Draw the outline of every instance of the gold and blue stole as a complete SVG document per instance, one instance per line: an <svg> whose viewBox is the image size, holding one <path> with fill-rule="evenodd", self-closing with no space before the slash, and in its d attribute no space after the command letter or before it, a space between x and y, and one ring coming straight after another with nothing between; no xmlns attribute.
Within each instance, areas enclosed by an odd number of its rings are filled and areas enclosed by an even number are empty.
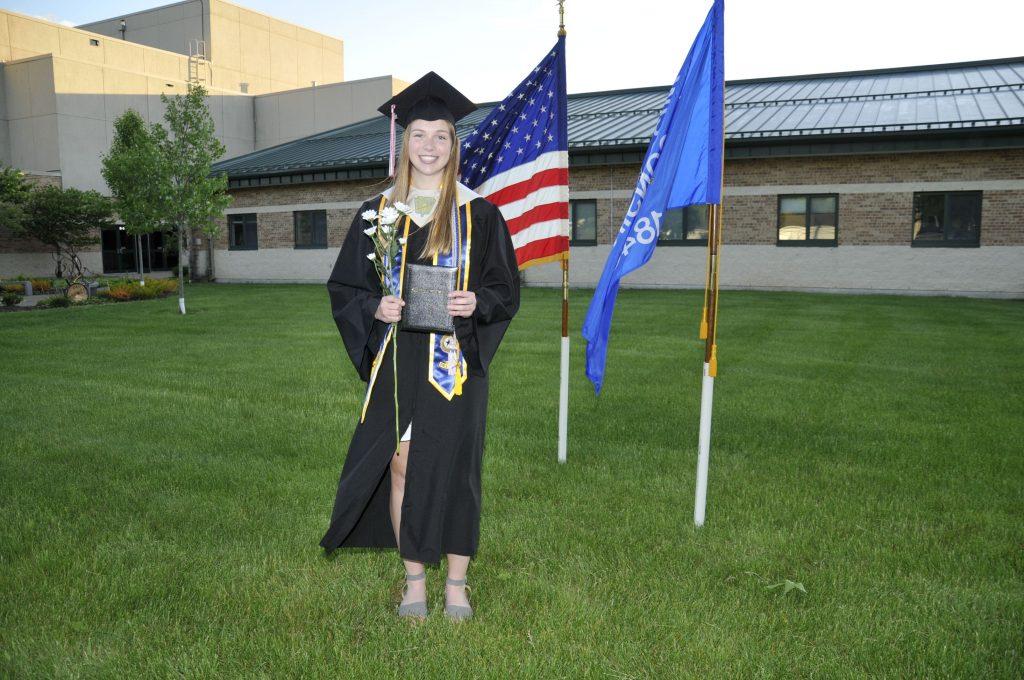
<svg viewBox="0 0 1024 680"><path fill-rule="evenodd" d="M430 333L428 361L428 380L449 402L454 396L462 395L462 386L468 378L467 364L455 334ZM456 287L460 290L468 290L472 233L471 203L467 202L457 210L453 208L451 222L454 242L448 252L434 255L432 261L434 265L456 267ZM402 239L397 256L387 266L389 281L398 284L390 287L401 298L403 287L411 217L406 216L402 221ZM395 324L389 324L388 330L379 347L373 362L359 422L364 422L372 391L387 347L395 330ZM377 213L382 212L388 198L382 196Z"/></svg>

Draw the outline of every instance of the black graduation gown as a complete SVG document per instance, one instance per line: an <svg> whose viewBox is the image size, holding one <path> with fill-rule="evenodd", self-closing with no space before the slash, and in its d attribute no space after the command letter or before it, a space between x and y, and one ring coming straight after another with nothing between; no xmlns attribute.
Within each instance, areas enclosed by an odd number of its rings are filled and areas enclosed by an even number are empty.
<svg viewBox="0 0 1024 680"><path fill-rule="evenodd" d="M468 288L476 293L477 305L471 318L455 317L456 333L468 365L468 376L461 393L449 401L428 382L429 334L405 331L398 332L399 431L404 433L411 420L412 431L400 527L400 557L436 565L445 553L474 556L477 550L481 507L481 471L487 406L489 365L519 305L519 275L511 237L498 208L478 196L471 201L472 229ZM396 548L389 508L390 488L389 466L396 444L391 346L388 342L363 423L358 412L351 415L357 422L340 477L330 525L320 543L328 552L343 547ZM370 225L361 218L363 210L380 208L380 195L363 204L348 231L327 284L333 315L349 355L363 381L367 383L376 353L388 327L373 317L382 295L378 274L367 256L372 250L371 240L362 231ZM430 262L418 258L430 227L411 224L406 262Z"/></svg>

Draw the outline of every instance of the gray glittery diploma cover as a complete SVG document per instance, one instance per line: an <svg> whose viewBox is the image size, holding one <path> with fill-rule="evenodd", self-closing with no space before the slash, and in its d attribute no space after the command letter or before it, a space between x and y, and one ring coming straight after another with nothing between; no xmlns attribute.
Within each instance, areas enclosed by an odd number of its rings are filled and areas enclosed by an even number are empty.
<svg viewBox="0 0 1024 680"><path fill-rule="evenodd" d="M403 330L442 333L454 333L454 320L447 308L449 293L455 290L456 276L456 267L422 265L407 263L402 295L405 302L402 314L400 326Z"/></svg>

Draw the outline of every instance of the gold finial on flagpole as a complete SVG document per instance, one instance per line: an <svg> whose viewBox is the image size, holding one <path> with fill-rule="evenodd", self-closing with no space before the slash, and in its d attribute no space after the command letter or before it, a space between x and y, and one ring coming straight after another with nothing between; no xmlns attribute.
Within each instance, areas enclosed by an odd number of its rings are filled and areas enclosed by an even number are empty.
<svg viewBox="0 0 1024 680"><path fill-rule="evenodd" d="M558 0L559 11L560 17L560 24L558 34L559 37L566 37L566 32L564 22L564 0Z"/></svg>

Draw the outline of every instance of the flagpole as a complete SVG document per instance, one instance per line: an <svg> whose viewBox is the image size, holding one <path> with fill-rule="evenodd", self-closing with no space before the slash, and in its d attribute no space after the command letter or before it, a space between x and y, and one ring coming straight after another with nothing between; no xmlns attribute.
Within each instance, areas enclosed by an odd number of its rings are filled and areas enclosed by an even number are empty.
<svg viewBox="0 0 1024 680"><path fill-rule="evenodd" d="M724 69L721 78L723 78L721 107L722 135L721 153L720 202L710 206L708 238L708 257L704 309L699 336L705 340L705 353L703 367L697 467L694 514L694 523L699 528L705 524L708 473L709 465L714 379L717 375L717 344L716 346L720 256L722 237L722 209L724 202L725 112Z"/></svg>
<svg viewBox="0 0 1024 680"><path fill-rule="evenodd" d="M721 204L712 204L710 208L708 241L709 255L708 288L706 294L707 304L705 318L702 323L702 330L706 326L707 330L703 368L699 433L697 474L695 499L694 522L697 527L703 526L705 521L707 486L710 452L710 442L714 381L717 371L716 343L718 294L718 273L721 227Z"/></svg>
<svg viewBox="0 0 1024 680"><path fill-rule="evenodd" d="M562 273L562 327L560 369L560 382L558 428L558 462L564 464L567 460L567 440L569 389L569 348L568 325L569 304L568 300L569 290L569 253L567 249L561 261ZM564 21L564 0L558 0L560 23L558 34L559 39L566 36Z"/></svg>

